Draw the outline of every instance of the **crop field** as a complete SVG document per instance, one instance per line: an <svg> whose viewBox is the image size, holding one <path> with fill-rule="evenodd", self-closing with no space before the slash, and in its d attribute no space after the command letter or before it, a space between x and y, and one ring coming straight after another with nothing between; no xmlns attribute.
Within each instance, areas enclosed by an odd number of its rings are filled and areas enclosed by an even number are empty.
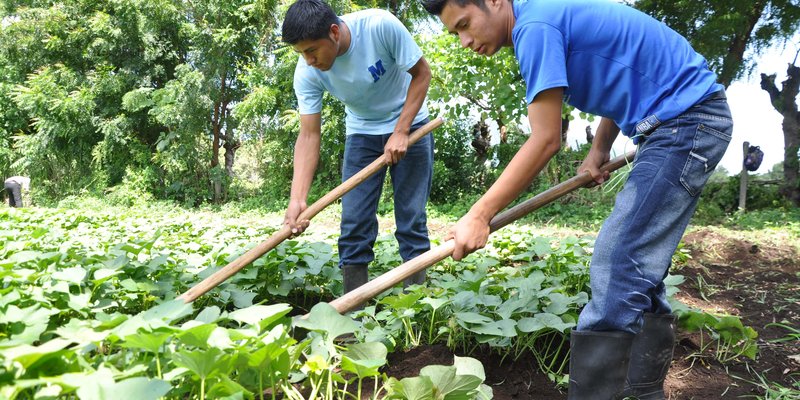
<svg viewBox="0 0 800 400"><path fill-rule="evenodd" d="M341 295L341 277L337 266L335 217L323 213L321 228L286 242L191 305L174 298L276 231L281 221L277 214L188 210L166 205L126 208L84 206L71 209L0 209L0 399L368 399L565 399L569 354L568 335L589 295L588 267L593 247L593 232L562 231L529 225L512 226L492 235L490 246L458 263L449 259L429 268L426 285L389 290L357 312L342 316L326 303ZM666 389L674 399L751 396L773 399L796 399L800 389L798 370L800 348L799 227L793 226L740 232L704 227L690 231L673 260L673 274L667 279L672 305L680 317L680 337ZM370 276L376 277L401 263L390 229L378 239Z"/></svg>

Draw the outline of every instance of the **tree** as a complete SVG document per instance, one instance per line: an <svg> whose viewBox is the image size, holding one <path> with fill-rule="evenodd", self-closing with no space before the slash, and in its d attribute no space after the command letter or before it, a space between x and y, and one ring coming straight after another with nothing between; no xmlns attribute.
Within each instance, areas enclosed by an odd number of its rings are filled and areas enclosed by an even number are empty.
<svg viewBox="0 0 800 400"><path fill-rule="evenodd" d="M37 189L49 190L54 197L93 185L104 187L121 181L130 164L146 165L149 158L140 156L158 137L158 129L145 118L124 115L120 100L126 92L140 85L156 87L171 79L180 49L175 40L178 14L163 1L104 1L68 0L53 4L49 2L5 3L0 46L0 61L3 82L0 86L0 97L3 101L0 123L5 138L13 137L13 143L7 139L3 144L17 170L26 169L37 180Z"/></svg>
<svg viewBox="0 0 800 400"><path fill-rule="evenodd" d="M755 69L757 63L756 58L763 50L793 37L797 31L800 23L800 6L797 0L684 0L670 1L648 0L629 0L628 3L662 21L688 39L699 53L705 56L712 70L718 74L721 83L727 87L734 81L748 74Z"/></svg>
<svg viewBox="0 0 800 400"><path fill-rule="evenodd" d="M784 181L781 187L781 193L796 206L800 207L800 113L798 109L797 99L800 92L800 68L793 63L787 66L787 79L782 82L782 90L778 89L775 83L776 75L761 74L761 88L769 93L772 105L783 116L782 127L784 138L784 151L783 174Z"/></svg>

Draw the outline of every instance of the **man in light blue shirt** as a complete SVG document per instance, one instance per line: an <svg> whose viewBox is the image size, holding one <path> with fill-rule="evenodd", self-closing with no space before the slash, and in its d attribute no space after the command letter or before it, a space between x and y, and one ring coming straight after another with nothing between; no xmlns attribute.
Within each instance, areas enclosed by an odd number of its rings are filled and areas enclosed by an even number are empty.
<svg viewBox="0 0 800 400"><path fill-rule="evenodd" d="M428 121L428 112L424 103L431 76L429 67L413 38L400 21L389 12L373 9L361 11L338 17L329 6L320 0L298 0L288 10L282 26L283 41L291 45L300 55L294 77L294 85L300 116L300 131L294 154L294 172L290 199L284 222L298 234L308 226L308 221L297 221L298 216L307 207L306 200L318 162L320 147L322 95L327 91L346 105L346 138L342 181L346 180L384 154L391 163L389 169L393 183L396 232L402 258L407 261L430 249L425 209L431 185L433 157L433 140L430 134L409 147L408 138L410 132ZM376 213L385 174L382 170L342 197L342 222L338 248L345 294L368 281L367 266L374 258L373 250L378 228ZM406 284L421 284L424 280L424 271L406 280Z"/></svg>
<svg viewBox="0 0 800 400"><path fill-rule="evenodd" d="M462 45L489 57L504 47L512 47L527 88L528 115L532 133L492 187L451 230L455 245L453 256L456 260L486 244L489 220L521 193L560 148L562 101L602 118L589 153L577 172L589 172L597 184L609 178L598 168L609 159L610 148L619 131L640 145L632 170L596 240L590 268L591 299L580 313L576 329L572 331L568 399L604 400L631 397L650 400L665 398L663 383L672 359L675 317L666 298L664 281L673 255L695 209L701 191L731 141L732 121L725 95L714 74L684 38L660 22L625 5L606 0L423 0L426 10L440 17L448 31L459 37Z"/></svg>

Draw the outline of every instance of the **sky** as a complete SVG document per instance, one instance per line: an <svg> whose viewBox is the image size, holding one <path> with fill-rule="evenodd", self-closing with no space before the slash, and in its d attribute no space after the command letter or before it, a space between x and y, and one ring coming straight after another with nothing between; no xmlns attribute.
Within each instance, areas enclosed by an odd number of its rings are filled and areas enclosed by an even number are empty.
<svg viewBox="0 0 800 400"><path fill-rule="evenodd" d="M750 145L759 146L764 153L763 165L755 172L759 174L767 173L774 164L783 161L784 144L781 124L782 116L771 105L768 93L760 88L760 73L777 74L776 83L779 89L786 78L787 65L794 60L797 48L790 43L786 48L773 48L767 51L760 57L752 76L733 83L726 91L734 123L733 138L720 164L731 174L738 174L742 168L742 146L744 141L748 141ZM589 122L577 119L571 123L567 142L572 145L585 142L585 127ZM618 155L635 148L627 137L620 134L611 151ZM591 123L594 132L598 122Z"/></svg>

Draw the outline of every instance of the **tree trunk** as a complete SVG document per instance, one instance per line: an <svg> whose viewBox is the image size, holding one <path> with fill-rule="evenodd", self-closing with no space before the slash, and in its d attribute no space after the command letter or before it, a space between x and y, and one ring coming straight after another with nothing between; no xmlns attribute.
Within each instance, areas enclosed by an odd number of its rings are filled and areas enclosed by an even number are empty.
<svg viewBox="0 0 800 400"><path fill-rule="evenodd" d="M757 0L753 5L741 32L736 34L730 44L728 52L729 56L724 58L719 78L721 84L727 88L737 76L737 72L744 59L744 54L746 50L748 42L750 42L753 30L758 23L769 1L765 0Z"/></svg>
<svg viewBox="0 0 800 400"><path fill-rule="evenodd" d="M214 110L212 118L212 134L213 132L212 153L210 168L213 169L219 166L219 152L222 135L222 126L226 110L227 102L225 98L226 94L226 83L227 73L223 71L220 82L220 91L219 96L214 105ZM220 203L222 196L222 183L219 178L215 177L212 171L213 199L214 203Z"/></svg>
<svg viewBox="0 0 800 400"><path fill-rule="evenodd" d="M214 203L219 203L221 196L221 182L215 176L213 171L219 164L220 133L220 111L221 105L218 101L214 107L214 111L212 119L212 133L213 131L212 154L210 168L212 172L211 176L213 189L213 199Z"/></svg>
<svg viewBox="0 0 800 400"><path fill-rule="evenodd" d="M772 105L783 117L782 127L784 138L784 182L781 188L781 193L796 206L800 208L800 160L798 154L800 150L800 114L796 100L797 96L800 91L800 67L790 63L787 69L788 78L782 84L782 90L779 91L775 84L776 75L761 74L761 88L769 93Z"/></svg>

